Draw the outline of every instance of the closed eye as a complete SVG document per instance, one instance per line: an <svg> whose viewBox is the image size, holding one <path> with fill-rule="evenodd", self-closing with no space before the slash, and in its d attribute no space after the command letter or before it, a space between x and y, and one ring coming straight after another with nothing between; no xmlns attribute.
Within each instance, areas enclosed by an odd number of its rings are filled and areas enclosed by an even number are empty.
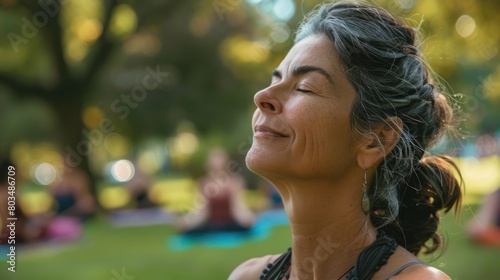
<svg viewBox="0 0 500 280"><path fill-rule="evenodd" d="M312 93L312 91L307 89L299 88L295 89L299 92L306 93Z"/></svg>

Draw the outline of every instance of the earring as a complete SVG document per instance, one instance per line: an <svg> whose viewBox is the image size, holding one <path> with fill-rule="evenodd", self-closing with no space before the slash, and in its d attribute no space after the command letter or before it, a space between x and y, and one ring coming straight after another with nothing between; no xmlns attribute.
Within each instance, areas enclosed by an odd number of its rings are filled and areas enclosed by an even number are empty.
<svg viewBox="0 0 500 280"><path fill-rule="evenodd" d="M362 199L362 210L365 215L369 213L370 207L370 203L369 198L367 192L367 170L364 170L363 190Z"/></svg>

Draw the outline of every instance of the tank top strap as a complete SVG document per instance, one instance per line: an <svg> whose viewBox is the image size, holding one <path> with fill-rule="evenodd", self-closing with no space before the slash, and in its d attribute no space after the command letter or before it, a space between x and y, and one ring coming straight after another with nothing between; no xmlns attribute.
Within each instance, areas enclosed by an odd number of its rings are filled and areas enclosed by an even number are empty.
<svg viewBox="0 0 500 280"><path fill-rule="evenodd" d="M387 280L392 277L396 275L408 267L412 265L419 264L425 264L423 265L427 264L421 261L413 261L405 264L395 270L385 277L384 280Z"/></svg>

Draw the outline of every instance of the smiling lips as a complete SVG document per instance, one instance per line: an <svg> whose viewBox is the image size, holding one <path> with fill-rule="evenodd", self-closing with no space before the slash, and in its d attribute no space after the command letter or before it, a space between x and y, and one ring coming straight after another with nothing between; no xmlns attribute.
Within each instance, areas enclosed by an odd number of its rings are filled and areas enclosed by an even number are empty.
<svg viewBox="0 0 500 280"><path fill-rule="evenodd" d="M266 126L262 125L256 125L254 131L255 129L254 136L257 137L265 137L284 138L289 136L282 133L272 129Z"/></svg>

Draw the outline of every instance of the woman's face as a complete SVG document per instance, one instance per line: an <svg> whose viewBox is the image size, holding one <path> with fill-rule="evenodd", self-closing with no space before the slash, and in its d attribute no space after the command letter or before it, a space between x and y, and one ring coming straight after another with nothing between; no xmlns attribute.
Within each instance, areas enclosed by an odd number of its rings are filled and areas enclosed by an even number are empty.
<svg viewBox="0 0 500 280"><path fill-rule="evenodd" d="M254 100L257 107L252 120L254 134L252 146L247 155L246 160L248 167L258 174L271 180L277 178L317 179L321 177L332 177L344 176L356 166L356 141L350 129L350 110L356 96L355 90L346 77L335 50L327 37L314 35L303 39L292 48L273 74L271 85L255 94Z"/></svg>

